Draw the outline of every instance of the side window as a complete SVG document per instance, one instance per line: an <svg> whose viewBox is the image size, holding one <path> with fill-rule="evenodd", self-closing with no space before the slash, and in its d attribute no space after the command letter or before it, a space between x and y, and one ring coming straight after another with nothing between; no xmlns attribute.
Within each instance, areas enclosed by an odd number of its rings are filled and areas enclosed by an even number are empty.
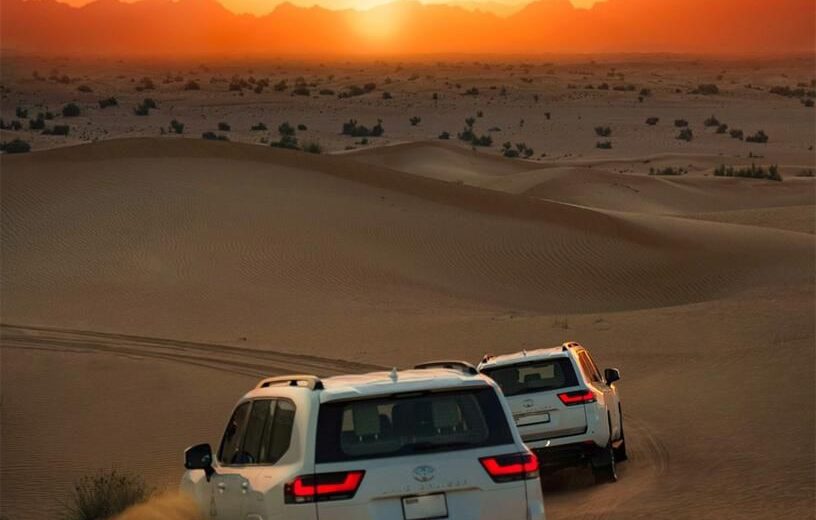
<svg viewBox="0 0 816 520"><path fill-rule="evenodd" d="M587 351L585 354L590 365L592 369L596 375L598 381L603 381L603 378L600 371L592 358Z"/></svg>
<svg viewBox="0 0 816 520"><path fill-rule="evenodd" d="M582 371L587 379L594 382L600 382L600 378L585 351L581 351L578 355Z"/></svg>
<svg viewBox="0 0 816 520"><path fill-rule="evenodd" d="M291 443L292 432L294 423L295 407L293 403L287 400L282 400L277 401L274 413L273 420L270 421L262 443L261 453L259 458L260 462L268 464L275 464L286 453Z"/></svg>
<svg viewBox="0 0 816 520"><path fill-rule="evenodd" d="M227 426L219 449L218 460L225 464L231 464L233 460L239 453L244 434L246 423L249 415L251 403L245 402L238 406L234 412Z"/></svg>
<svg viewBox="0 0 816 520"><path fill-rule="evenodd" d="M219 453L219 460L223 465L274 464L285 454L290 445L294 421L295 407L293 403L285 399L261 399L244 403L236 409L225 433Z"/></svg>

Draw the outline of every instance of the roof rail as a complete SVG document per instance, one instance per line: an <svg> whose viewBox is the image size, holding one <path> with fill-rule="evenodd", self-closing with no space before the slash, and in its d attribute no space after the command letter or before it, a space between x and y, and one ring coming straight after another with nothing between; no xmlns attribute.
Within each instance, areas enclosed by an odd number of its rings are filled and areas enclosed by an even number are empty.
<svg viewBox="0 0 816 520"><path fill-rule="evenodd" d="M438 360L434 361L426 362L415 365L414 369L424 369L441 368L457 370L470 375L477 375L478 372L475 366L465 361L455 360Z"/></svg>
<svg viewBox="0 0 816 520"><path fill-rule="evenodd" d="M568 341L564 343L563 342L562 349L563 351L567 351L570 348L581 347L581 346L578 342L574 341Z"/></svg>
<svg viewBox="0 0 816 520"><path fill-rule="evenodd" d="M295 387L305 387L311 390L322 390L324 387L320 378L314 375L285 375L266 378L260 381L256 387L257 388L266 388L272 386L278 386L283 385Z"/></svg>

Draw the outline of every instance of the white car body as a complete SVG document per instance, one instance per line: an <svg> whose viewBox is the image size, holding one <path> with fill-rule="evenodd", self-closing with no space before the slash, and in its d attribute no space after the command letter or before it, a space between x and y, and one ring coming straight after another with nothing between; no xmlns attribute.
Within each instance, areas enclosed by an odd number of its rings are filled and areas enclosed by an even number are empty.
<svg viewBox="0 0 816 520"><path fill-rule="evenodd" d="M248 520L416 520L434 518L461 520L544 520L544 507L535 456L524 446L507 405L491 378L454 369L430 368L318 379L313 376L286 376L266 379L239 401L227 426L220 450L214 455L206 444L187 449L181 489L196 501L205 517ZM290 427L289 442L284 441Z"/></svg>
<svg viewBox="0 0 816 520"><path fill-rule="evenodd" d="M614 463L627 459L620 400L615 382L621 377L616 369L607 369L602 375L587 350L578 343L568 342L558 347L532 350L497 356L486 356L478 366L478 371L495 379L504 392L523 440L538 456L542 468L556 468L584 464L591 464L599 481L613 481L617 479Z"/></svg>

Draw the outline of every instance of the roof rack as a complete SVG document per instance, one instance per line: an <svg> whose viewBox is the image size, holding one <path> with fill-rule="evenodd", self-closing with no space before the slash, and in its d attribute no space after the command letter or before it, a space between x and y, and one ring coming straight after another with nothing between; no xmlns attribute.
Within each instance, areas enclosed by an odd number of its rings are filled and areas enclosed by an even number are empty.
<svg viewBox="0 0 816 520"><path fill-rule="evenodd" d="M414 369L424 369L441 368L457 370L470 375L477 375L478 372L475 366L465 361L455 360L438 360L434 361L426 362L415 365Z"/></svg>
<svg viewBox="0 0 816 520"><path fill-rule="evenodd" d="M260 381L256 387L257 388L266 388L272 386L277 386L284 385L294 387L305 387L311 390L320 390L325 389L320 378L314 375L285 375L266 378Z"/></svg>
<svg viewBox="0 0 816 520"><path fill-rule="evenodd" d="M577 342L573 341L568 341L564 343L563 342L562 349L563 351L567 351L569 348L580 347L582 346Z"/></svg>

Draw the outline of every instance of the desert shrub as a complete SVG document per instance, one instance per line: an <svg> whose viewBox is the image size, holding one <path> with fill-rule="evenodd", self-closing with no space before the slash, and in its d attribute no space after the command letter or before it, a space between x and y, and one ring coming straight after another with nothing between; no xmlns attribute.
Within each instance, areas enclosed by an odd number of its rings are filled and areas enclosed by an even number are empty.
<svg viewBox="0 0 816 520"><path fill-rule="evenodd" d="M688 121L683 119L676 119L674 122L675 127L681 128L686 127L688 127Z"/></svg>
<svg viewBox="0 0 816 520"><path fill-rule="evenodd" d="M683 140L689 142L693 140L693 133L691 129L687 127L681 130L677 137L678 140Z"/></svg>
<svg viewBox="0 0 816 520"><path fill-rule="evenodd" d="M377 124L370 129L363 125L358 124L355 119L351 119L342 125L341 135L348 135L354 137L378 137L384 134L384 130L382 124L382 120L378 120Z"/></svg>
<svg viewBox="0 0 816 520"><path fill-rule="evenodd" d="M7 123L0 119L0 129L11 130L22 130L22 125L19 120L13 120Z"/></svg>
<svg viewBox="0 0 816 520"><path fill-rule="evenodd" d="M267 130L267 126L262 122L258 122L258 123L254 125L249 129L252 131L265 131Z"/></svg>
<svg viewBox="0 0 816 520"><path fill-rule="evenodd" d="M465 122L466 126L472 128L475 123L475 118L471 117L469 117L465 119Z"/></svg>
<svg viewBox="0 0 816 520"><path fill-rule="evenodd" d="M443 140L449 140L450 138L450 133L446 131L443 131L443 132L439 134L438 139Z"/></svg>
<svg viewBox="0 0 816 520"><path fill-rule="evenodd" d="M639 97L644 98L649 97L652 95L652 91L651 90L647 88L642 88L639 94Z"/></svg>
<svg viewBox="0 0 816 520"><path fill-rule="evenodd" d="M278 148L281 148L297 150L299 149L298 140L295 136L291 135L281 135L280 140L270 143L270 146Z"/></svg>
<svg viewBox="0 0 816 520"><path fill-rule="evenodd" d="M707 127L716 127L720 125L719 121L716 117L712 115L711 117L707 118L704 122L704 126Z"/></svg>
<svg viewBox="0 0 816 520"><path fill-rule="evenodd" d="M231 130L231 125L226 122L219 122L218 125L218 130L221 131L227 131L227 132Z"/></svg>
<svg viewBox="0 0 816 520"><path fill-rule="evenodd" d="M0 151L10 154L21 153L25 153L29 152L31 148L28 143L19 139L14 139L13 141L0 143Z"/></svg>
<svg viewBox="0 0 816 520"><path fill-rule="evenodd" d="M310 142L303 145L302 150L308 153L319 154L323 153L323 148L319 143L315 142Z"/></svg>
<svg viewBox="0 0 816 520"><path fill-rule="evenodd" d="M393 97L391 93L387 91L384 91L382 94L382 99L384 100L388 100L393 99Z"/></svg>
<svg viewBox="0 0 816 520"><path fill-rule="evenodd" d="M137 91L150 90L155 89L155 85L151 78L146 77L142 77L139 81L136 88Z"/></svg>
<svg viewBox="0 0 816 520"><path fill-rule="evenodd" d="M79 116L81 112L80 108L77 104L73 103L68 103L62 108L62 113L64 117L75 117Z"/></svg>
<svg viewBox="0 0 816 520"><path fill-rule="evenodd" d="M519 155L518 151L513 147L511 142L508 141L502 144L502 152L503 156L509 158L517 158Z"/></svg>
<svg viewBox="0 0 816 520"><path fill-rule="evenodd" d="M276 91L281 92L287 90L288 86L287 80L283 79L285 80L281 80L274 85L273 88Z"/></svg>
<svg viewBox="0 0 816 520"><path fill-rule="evenodd" d="M740 129L731 129L729 133L730 136L735 139L743 140L744 136L744 132Z"/></svg>
<svg viewBox="0 0 816 520"><path fill-rule="evenodd" d="M93 90L90 86L86 85L83 84L83 85L78 86L77 89L80 92L87 93L91 93L94 91Z"/></svg>
<svg viewBox="0 0 816 520"><path fill-rule="evenodd" d="M692 91L693 94L708 95L714 95L719 94L720 90L716 84L700 84L697 88Z"/></svg>
<svg viewBox="0 0 816 520"><path fill-rule="evenodd" d="M331 89L326 89L321 89L319 92L320 95L324 95L333 96L335 95L335 91Z"/></svg>
<svg viewBox="0 0 816 520"><path fill-rule="evenodd" d="M611 136L612 131L610 127L609 127L597 126L599 127L595 127L595 132L597 136L602 137L607 137Z"/></svg>
<svg viewBox="0 0 816 520"><path fill-rule="evenodd" d="M463 95L470 96L478 96L479 92L478 88L474 87L471 87L464 92Z"/></svg>
<svg viewBox="0 0 816 520"><path fill-rule="evenodd" d="M515 148L509 141L502 144L503 152L502 152L505 157L512 158L516 158L522 156L526 158L530 157L534 154L534 150L525 143L521 142L515 144Z"/></svg>
<svg viewBox="0 0 816 520"><path fill-rule="evenodd" d="M301 85L299 85L294 88L291 93L292 96L310 96L311 94L311 90L305 86Z"/></svg>
<svg viewBox="0 0 816 520"><path fill-rule="evenodd" d="M782 178L777 165L771 165L766 169L761 166L757 167L753 162L750 167L736 168L732 166L728 167L721 165L714 170L714 175L720 177L739 177L759 179L766 179L781 182Z"/></svg>
<svg viewBox="0 0 816 520"><path fill-rule="evenodd" d="M807 98L802 100L802 104L806 107L810 108L814 107L814 99L810 98Z"/></svg>
<svg viewBox="0 0 816 520"><path fill-rule="evenodd" d="M478 137L473 136L475 137L471 142L474 146L487 147L491 146L493 144L493 140L491 136L486 134Z"/></svg>
<svg viewBox="0 0 816 520"><path fill-rule="evenodd" d="M200 85L194 80L190 80L183 87L185 91L194 90L200 90Z"/></svg>
<svg viewBox="0 0 816 520"><path fill-rule="evenodd" d="M801 86L798 86L798 88L793 88L786 86L775 86L769 89L770 93L786 97L794 97L801 98L807 96L816 97L816 92L807 90Z"/></svg>
<svg viewBox="0 0 816 520"><path fill-rule="evenodd" d="M42 134L47 135L51 135L68 136L70 128L69 125L56 125L52 128L43 130Z"/></svg>
<svg viewBox="0 0 816 520"><path fill-rule="evenodd" d="M287 122L285 122L278 126L278 131L281 136L292 136L296 133L295 129L292 125Z"/></svg>
<svg viewBox="0 0 816 520"><path fill-rule="evenodd" d="M66 506L66 510L63 516L63 520L103 520L112 518L131 506L146 501L151 494L143 479L138 476L113 470L109 472L101 472L97 475L84 477L77 482Z"/></svg>
<svg viewBox="0 0 816 520"><path fill-rule="evenodd" d="M223 135L219 135L211 131L207 131L207 132L202 133L202 138L206 140L210 140L229 141L228 137Z"/></svg>
<svg viewBox="0 0 816 520"><path fill-rule="evenodd" d="M411 126L416 126L421 122L421 118L418 116L412 116L409 120Z"/></svg>
<svg viewBox="0 0 816 520"><path fill-rule="evenodd" d="M307 131L308 129L308 128L304 123L303 125L302 123L297 125L297 130L300 131Z"/></svg>
<svg viewBox="0 0 816 520"><path fill-rule="evenodd" d="M26 109L22 107L16 107L15 113L17 118L24 119L28 118L28 109Z"/></svg>
<svg viewBox="0 0 816 520"><path fill-rule="evenodd" d="M808 170L802 170L798 173L795 175L798 177L814 177L814 170L810 169L806 169Z"/></svg>
<svg viewBox="0 0 816 520"><path fill-rule="evenodd" d="M753 143L763 143L761 144L767 143L769 138L767 134L762 130L760 130L753 135L745 137L745 141Z"/></svg>
<svg viewBox="0 0 816 520"><path fill-rule="evenodd" d="M158 106L155 100L151 98L145 98L142 104L149 109L156 109L159 107Z"/></svg>
<svg viewBox="0 0 816 520"><path fill-rule="evenodd" d="M145 98L142 103L141 103L134 108L134 114L138 116L148 116L151 109L157 109L157 103L151 98Z"/></svg>
<svg viewBox="0 0 816 520"><path fill-rule="evenodd" d="M37 118L29 120L29 129L34 130L43 130L45 127L45 119L41 113Z"/></svg>
<svg viewBox="0 0 816 520"><path fill-rule="evenodd" d="M650 126L655 126L659 122L659 118L657 117L650 117L646 120L646 124Z"/></svg>
<svg viewBox="0 0 816 520"><path fill-rule="evenodd" d="M175 119L173 119L170 123L170 124L169 128L171 133L182 134L185 126L184 124Z"/></svg>
<svg viewBox="0 0 816 520"><path fill-rule="evenodd" d="M118 106L118 100L114 97L107 97L109 98L104 98L99 100L99 105L101 109L104 109L109 107Z"/></svg>
<svg viewBox="0 0 816 520"><path fill-rule="evenodd" d="M610 88L609 84L607 83L603 83L596 87L600 90L609 90Z"/></svg>
<svg viewBox="0 0 816 520"><path fill-rule="evenodd" d="M608 141L600 141L596 143L596 148L601 149L612 149L612 142L607 140Z"/></svg>
<svg viewBox="0 0 816 520"><path fill-rule="evenodd" d="M650 168L649 175L656 176L678 176L687 174L688 170L681 168L665 167L667 168Z"/></svg>
<svg viewBox="0 0 816 520"><path fill-rule="evenodd" d="M728 130L729 126L727 124L721 123L718 127L716 131L717 134L725 134Z"/></svg>

